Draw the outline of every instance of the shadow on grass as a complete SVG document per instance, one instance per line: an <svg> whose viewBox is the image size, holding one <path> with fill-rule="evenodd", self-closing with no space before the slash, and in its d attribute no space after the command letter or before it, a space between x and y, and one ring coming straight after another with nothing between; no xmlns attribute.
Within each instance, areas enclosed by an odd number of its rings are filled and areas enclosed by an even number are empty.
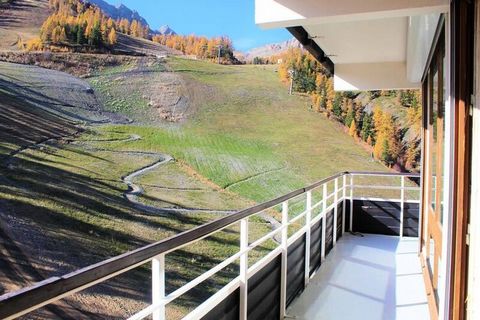
<svg viewBox="0 0 480 320"><path fill-rule="evenodd" d="M0 247L4 253L0 258L2 282L22 287L52 276L59 276L135 248L141 247L152 241L141 234L124 231L117 225L133 224L154 230L160 234L174 234L204 223L204 219L191 216L160 217L144 213L133 207L122 195L125 190L120 186L119 181L102 181L90 177L85 173L100 175L104 172L94 172L70 163L62 155L62 168L53 160L48 160L30 153L18 152L40 141L68 136L77 131L74 123L67 118L37 107L18 96L0 91L1 98L0 107L0 194ZM151 294L150 287L150 267L146 265L105 283L86 290L86 294L92 295L101 300L122 299L149 302ZM221 261L202 253L195 253L195 262L187 251L178 251L171 255L172 266L168 273L167 290L172 291L180 284L188 281ZM35 316L42 319L42 312L47 312L50 317L66 319L91 318L115 318L114 310L106 308L92 314L89 305L80 305L76 299L67 299L63 305L50 307ZM231 274L231 268L218 274L217 278L205 282L177 302L184 308L188 308L206 299L221 283L225 283ZM223 246L236 246L239 242L214 235L208 240ZM109 161L89 152L68 147L68 152L73 152L102 161ZM65 146L53 145L44 146L42 152L55 155L57 150Z"/></svg>

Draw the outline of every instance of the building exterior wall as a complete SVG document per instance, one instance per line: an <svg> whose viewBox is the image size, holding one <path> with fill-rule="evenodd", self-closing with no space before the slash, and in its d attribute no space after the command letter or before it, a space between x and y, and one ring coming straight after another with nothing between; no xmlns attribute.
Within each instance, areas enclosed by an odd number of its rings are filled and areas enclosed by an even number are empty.
<svg viewBox="0 0 480 320"><path fill-rule="evenodd" d="M444 207L443 214L435 231L442 252L436 254L440 259L435 275L436 310L435 319L465 319L465 300L469 305L468 313L471 319L480 318L480 216L480 167L471 166L480 162L480 46L479 0L455 0L423 2L400 1L394 2L371 2L296 0L256 0L257 23L264 27L305 27L314 41L317 41L320 49L328 53L328 42L322 47L322 37L315 38L321 33L314 30L325 30L328 23L357 23L379 18L386 19L399 16L410 17L410 25L429 26L425 33L416 35L414 27L409 32L406 61L374 61L336 62L332 53L332 60L335 64L335 90L367 90L418 87L417 78L422 75L425 82L425 69L430 66L428 51L434 50L427 39L431 39L432 23L443 12L445 24L445 63L442 68L447 78L443 79L445 86L444 113L445 134L443 148L445 161L438 167L443 169L436 178L443 182L443 189L435 203ZM428 195L433 185L431 178L422 180L423 196L421 208L425 211L431 209ZM472 121L470 114L470 106L473 88L471 79L474 67L471 61L476 61L476 75L477 99ZM472 41L474 29L472 22L472 13L477 10L476 57L472 57L473 52ZM422 148L422 159L428 154L432 132L424 132ZM428 252L430 235L425 236L425 229L421 231ZM428 215L422 215L420 225L428 225ZM428 165L424 162L424 178L430 174ZM472 3L478 3L474 9ZM422 20L418 15L425 15ZM335 43L330 43L335 50ZM435 110L428 113L435 114Z"/></svg>
<svg viewBox="0 0 480 320"><path fill-rule="evenodd" d="M472 168L471 204L470 211L470 229L469 267L468 290L467 319L480 319L480 214L480 167L475 164ZM480 163L480 1L476 0L476 6L475 53L475 102L473 107L472 154L472 163L476 164Z"/></svg>

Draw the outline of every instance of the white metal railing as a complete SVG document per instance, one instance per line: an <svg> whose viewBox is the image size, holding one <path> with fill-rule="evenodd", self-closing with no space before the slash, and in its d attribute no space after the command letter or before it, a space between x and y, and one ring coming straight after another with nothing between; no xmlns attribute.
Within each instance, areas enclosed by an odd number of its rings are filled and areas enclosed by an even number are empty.
<svg viewBox="0 0 480 320"><path fill-rule="evenodd" d="M412 174L352 172L338 174L263 204L241 211L167 239L77 271L62 277L50 278L29 288L0 296L0 318L12 319L22 315L144 264L150 262L152 267L152 304L127 319L143 319L151 315L154 320L166 320L166 306L223 269L239 260L239 275L187 315L184 319L198 319L205 315L230 294L239 288L240 294L239 318L243 320L247 318L248 284L249 278L281 254L280 313L285 316L287 297L287 268L288 246L305 235L305 271L304 284L308 285L310 278L310 251L311 227L322 220L321 237L321 261L324 261L326 253L326 214L333 209L333 247L337 238L337 224L340 213L342 221L342 233L353 229L353 203L356 191L364 188L395 191L400 191L400 199L393 199L401 203L400 236L402 236L405 195L406 190L418 191L419 187L406 187L405 182L406 178L419 176ZM235 224L240 222L240 243L238 251L204 273L170 293L166 294L165 256L169 253L219 232ZM281 204L281 220L278 227L254 241L249 242L249 218L271 209ZM400 186L378 185L354 185L354 179L359 176L401 178ZM277 236L281 239L269 253L254 264L249 266L249 253L260 245ZM297 200L301 196L305 196L305 210L290 219L289 213L289 201ZM350 201L349 222L346 221L345 202ZM311 192L317 192L322 195L320 199L314 202ZM300 228L289 237L288 228L294 226ZM321 208L320 213L312 217L312 212ZM329 193L328 184L333 182L333 190ZM341 214L337 209L343 202Z"/></svg>

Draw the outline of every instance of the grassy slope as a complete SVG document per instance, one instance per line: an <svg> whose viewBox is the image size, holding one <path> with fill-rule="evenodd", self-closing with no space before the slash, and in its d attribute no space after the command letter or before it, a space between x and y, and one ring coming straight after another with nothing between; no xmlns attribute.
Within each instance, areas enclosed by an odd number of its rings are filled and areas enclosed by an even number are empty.
<svg viewBox="0 0 480 320"><path fill-rule="evenodd" d="M211 99L202 105L190 121L182 125L167 128L124 126L115 127L116 131L142 134L141 148L147 150L155 150L172 154L175 158L183 160L204 176L220 186L256 201L264 201L325 177L339 171L352 170L386 171L385 167L371 160L368 153L358 145L335 124L322 116L308 110L306 100L297 96L288 96L287 91L279 82L277 76L272 67L241 66L220 66L205 62L175 58L169 60L169 65L177 73L213 88L214 93Z"/></svg>
<svg viewBox="0 0 480 320"><path fill-rule="evenodd" d="M148 215L135 208L122 197L125 186L119 178L151 162L151 157L122 154L121 151L141 151L169 153L184 164L170 163L137 180L147 186L144 201L158 206L168 202L189 207L208 207L214 209L235 209L249 205L251 200L260 201L270 199L341 170L386 170L383 166L370 160L368 154L334 124L320 115L309 111L303 97L289 97L272 68L245 66L218 66L210 63L173 58L167 62L177 75L208 90L208 99L190 97L197 112L185 123L169 125L112 125L88 127L86 133L67 144L63 141L25 150L8 162L8 153L20 147L15 137L27 134L32 126L22 125L9 136L2 136L3 163L10 162L9 168L0 166L1 174L5 179L0 187L0 203L6 227L39 273L32 281L55 274L60 274L149 242L157 240L216 218L216 214L192 213L181 217ZM239 249L237 232L225 232L186 248L177 254L168 255L168 289L172 289L201 273L217 261ZM103 306L110 299L119 299L127 312L138 308L139 301L148 301L149 292L138 292L133 288L143 288L149 277L149 269L143 268L91 291L80 298L91 310L113 315L120 310ZM147 84L167 69L159 65L149 65L143 74L145 87L138 81L133 88L120 81L112 81L109 86L101 82L102 76L129 71L132 67L108 69L90 80L92 86L103 90L114 101L122 91L120 110L132 116L144 114L147 105L141 93L152 88ZM215 286L215 282L208 282L174 306L170 314L178 315L198 301L192 296L203 296ZM23 96L2 104L6 115L19 108L19 103L25 100ZM261 220L252 220L256 239L270 227ZM132 134L140 135L142 140L125 142L95 141L126 138ZM5 78L4 93L14 96L15 92ZM3 72L18 76L18 70L3 67ZM228 281L229 272L220 275L215 281ZM43 73L42 69L30 68L28 74ZM47 114L36 111L36 119L46 118ZM38 121L35 128L43 134L44 126ZM29 113L36 109L35 105L24 105ZM37 139L26 141L22 145L44 139L44 134ZM16 279L16 287L29 281ZM210 181L200 178L191 168ZM252 259L264 253L261 249ZM3 247L11 240L4 238ZM115 108L113 102L108 107Z"/></svg>

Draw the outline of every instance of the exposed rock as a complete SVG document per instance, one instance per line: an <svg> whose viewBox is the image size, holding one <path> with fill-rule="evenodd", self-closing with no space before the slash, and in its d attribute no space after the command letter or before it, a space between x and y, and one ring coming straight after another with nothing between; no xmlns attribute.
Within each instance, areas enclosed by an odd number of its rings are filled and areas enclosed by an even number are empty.
<svg viewBox="0 0 480 320"><path fill-rule="evenodd" d="M144 25L148 25L147 21L136 11L131 9L126 6L122 4L115 6L110 4L103 0L86 0L89 2L97 6L107 15L115 19L128 19L131 23L131 21L136 20L140 22Z"/></svg>
<svg viewBox="0 0 480 320"><path fill-rule="evenodd" d="M258 57L262 58L271 56L279 54L286 51L290 48L302 48L301 44L294 38L283 42L270 44L252 49L245 53L244 56L245 60L253 60L253 58Z"/></svg>
<svg viewBox="0 0 480 320"><path fill-rule="evenodd" d="M162 35L176 35L176 32L167 25L163 25L165 26L161 26L158 30L158 33Z"/></svg>

